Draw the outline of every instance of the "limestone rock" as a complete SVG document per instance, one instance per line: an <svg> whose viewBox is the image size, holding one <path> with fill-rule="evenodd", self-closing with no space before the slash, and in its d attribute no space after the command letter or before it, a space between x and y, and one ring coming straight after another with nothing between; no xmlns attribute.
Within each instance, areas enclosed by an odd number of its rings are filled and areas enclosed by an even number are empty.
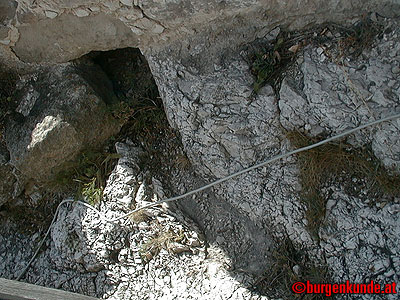
<svg viewBox="0 0 400 300"><path fill-rule="evenodd" d="M280 119L283 126L289 130L296 128L314 136L326 131L333 135L362 124L400 112L399 105L400 99L399 95L400 83L399 76L391 72L400 59L400 31L394 22L393 30L375 41L375 45L370 51L366 51L356 60L345 59L342 66L338 61L326 59L326 55L333 54L318 48L308 48L304 54L304 62L298 66L301 77L285 79L280 90L280 96L279 107L281 111ZM368 128L361 133L357 133L351 141L354 145L359 146L371 143L374 153L383 163L387 168L400 170L400 142L397 137L400 133L400 120L396 119L378 126Z"/></svg>
<svg viewBox="0 0 400 300"><path fill-rule="evenodd" d="M214 47L194 49L180 43L176 43L155 55L149 55L148 60L163 99L169 121L179 131L187 155L198 173L209 180L221 178L261 161L288 150L288 144L285 139L279 123L279 112L275 95L271 86L266 86L256 95L252 95L253 79L247 63L239 54L239 50L228 52L217 52ZM245 225L240 228L246 232L248 243L252 245L252 251L249 251L240 259L246 261L245 265L239 263L246 272L259 275L264 271L268 262L268 246L271 242L271 235L278 233L275 229L284 227L290 238L308 248L315 257L319 257L317 246L303 224L305 209L294 192L298 184L297 171L294 159L288 159L234 178L217 186L212 193L217 200L228 205L224 208L233 212L237 210L242 216ZM271 230L259 240L256 232L259 224L266 224ZM213 220L203 220L190 212L195 204L187 204L187 210L197 222L212 224ZM219 239L219 245L224 249L236 247L230 239ZM225 221L227 230L232 226L237 226L234 221Z"/></svg>
<svg viewBox="0 0 400 300"><path fill-rule="evenodd" d="M206 40L200 35L192 39L198 47L188 47L183 43L175 43L156 53L147 56L164 102L169 121L181 134L186 153L198 172L207 178L219 178L291 149L282 127L288 130L301 130L313 136L320 134L334 134L398 111L399 99L398 95L399 79L391 70L397 64L399 35L397 22L393 20L384 26L395 29L377 37L371 49L362 54L359 60L350 60L343 66L329 60L321 47L310 46L299 61L298 72L286 77L276 98L270 86L263 87L257 95L252 96L251 90L253 82L246 63L242 60L240 54L231 48L225 48L226 52L217 52L218 47L199 43ZM391 246L392 252L378 254L377 248L397 243L398 220L392 213L397 211L397 203L369 210L363 200L345 193L326 200L332 200L326 218L329 236L324 229L320 231L321 238L326 244L319 245L306 228L306 209L299 197L299 172L295 156L284 160L240 176L217 186L213 192L214 196L239 210L257 224L263 224L269 228L269 232L276 235L287 233L291 240L311 254L315 262L323 262L323 257L329 253L329 267L335 271L334 278L361 280L369 276L366 267L360 268L363 258L370 262L370 268L376 270L373 277L386 283L396 279L391 275L399 272L397 261L389 270L388 276L379 275L398 250ZM400 151L398 147L399 126L396 120L355 134L350 140L355 145L364 145L371 142L375 153L387 167L398 166ZM340 221L345 206L349 212L359 211L360 207L365 208L366 215L380 216L379 226L373 229L375 223L372 217L361 227L377 234L368 247L358 238L360 217L354 213ZM248 271L257 272L257 262L246 255ZM223 236L215 239L220 247L226 248L229 243ZM343 262L339 262L342 253L350 259ZM390 231L390 237L383 237L378 233ZM356 269L350 274L345 272L354 265ZM330 244L330 238L337 235L338 239ZM217 39L216 45L224 44ZM332 205L332 201L340 204Z"/></svg>
<svg viewBox="0 0 400 300"><path fill-rule="evenodd" d="M22 61L65 62L79 57L93 50L106 50L131 46L132 47L137 46L137 38L120 20L111 18L111 16L100 13L95 15L81 18L73 15L65 14L53 19L49 18L39 21L19 29L20 37L14 51ZM59 35L61 27L66 30L62 35ZM83 31L82 28L90 29ZM36 32L41 32L41 34L36 34ZM65 49L61 52L60 53L60 49ZM93 47L94 43L97 46Z"/></svg>
<svg viewBox="0 0 400 300"><path fill-rule="evenodd" d="M1 25L0 26L0 39L5 40L7 37L8 39L8 36L9 28L5 26Z"/></svg>
<svg viewBox="0 0 400 300"><path fill-rule="evenodd" d="M399 113L399 94L400 80L391 70L395 67L399 58L400 45L398 24L394 19L384 25L393 29L375 38L372 47L363 51L359 57L335 59L335 53L331 44L326 44L324 50L320 47L310 47L305 50L304 57L291 76L287 76L281 86L279 103L281 125L289 130L298 130L310 136L317 136L321 134L334 135L374 120ZM337 182L324 188L328 193L324 223L319 232L320 244L332 273L333 281L341 281L345 278L351 281L372 280L387 283L397 280L397 275L400 271L399 265L394 259L399 252L398 241L399 234L398 201L395 197L380 195L375 200L372 192L368 193L369 185L361 190L356 189L357 182L355 178L350 186L357 192L352 192ZM346 141L357 147L366 147L370 145L376 157L391 171L400 170L400 150L399 145L400 121L397 119L377 126L367 128L348 137Z"/></svg>
<svg viewBox="0 0 400 300"><path fill-rule="evenodd" d="M111 84L99 68L94 66L86 65L75 66L71 64L66 64L55 67L51 67L32 77L21 86L18 93L20 101L16 115L6 125L6 132L5 137L10 155L10 163L16 167L27 179L33 179L39 181L45 181L51 178L62 168L62 164L72 159L85 147L99 145L119 130L120 124L112 118L106 105L111 103L113 97Z"/></svg>
<svg viewBox="0 0 400 300"><path fill-rule="evenodd" d="M360 59L340 65L329 60L322 46L309 46L298 61L297 77L286 76L278 95L268 84L255 95L252 90L254 82L241 45L258 37L269 43L278 32L276 23L295 28L331 20L341 22L366 10L398 8L398 1L328 1L322 9L313 1L204 1L125 1L55 0L38 6L35 12L41 19L18 29L21 37L12 49L24 60L38 62L67 60L92 50L138 44L146 54L157 83L170 123L180 134L185 151L195 171L191 173L171 173L167 190L160 179L142 172L137 163L142 148L128 141L115 144L121 156L107 183L104 200L97 206L109 219L170 194L179 194L292 149L284 130L301 130L312 136L332 135L397 110L398 94L399 27L396 20L375 42L370 52L362 54ZM294 156L234 178L176 205L203 228L210 244L207 260L203 254L204 245L193 224L186 226L186 218L178 211L155 208L114 224L107 224L93 211L78 205L64 207L51 233L51 242L28 275L27 280L111 299L189 299L264 299L244 287L254 284L255 278L269 270L270 255L275 246L272 237L287 237L316 263L328 264L335 282L363 282L371 278L382 283L398 281L399 267L399 199L392 199L374 204L374 199L365 199L364 194L354 195L337 181L323 188L327 190L326 214L316 239L308 232L305 206L300 197L299 164ZM43 167L56 169L59 162L54 156L65 160L74 154L74 149L102 135L107 122L107 114L93 108L100 120L83 117L83 124L69 115L85 113L64 97L92 93L93 85L80 83L64 88L63 82L70 83L76 74L70 64L53 67L26 86L18 111L24 117L16 118L7 131L12 163L30 177L42 177ZM387 166L399 166L399 123L395 121L353 135L350 142L357 146L371 143L376 156ZM28 258L14 243L16 239L0 226L0 276L12 276ZM86 42L78 37L62 37L56 29L74 23L73 30L97 21L110 25L85 31ZM69 11L84 9L88 16L71 17ZM37 31L45 32L46 40L31 41ZM53 19L44 18L44 9L58 13ZM27 2L20 0L21 8L34 11ZM90 98L100 106L106 96ZM62 77L64 81L58 85L52 79ZM43 102L46 108L37 112L36 108ZM26 238L21 238L23 245L30 245ZM294 273L306 271L295 266ZM233 268L229 273L223 265Z"/></svg>
<svg viewBox="0 0 400 300"><path fill-rule="evenodd" d="M320 231L321 241L321 245L325 252L327 261L333 271L333 280L341 281L345 271L347 279L355 281L361 278L368 278L377 282L388 283L398 279L395 274L399 274L400 265L393 260L400 252L399 244L396 240L400 233L400 228L398 219L399 209L399 203L386 203L384 207L372 206L365 202L359 197L347 195L341 188L330 187L333 192L330 198L337 203L326 215L326 226ZM349 265L354 266L349 269Z"/></svg>
<svg viewBox="0 0 400 300"><path fill-rule="evenodd" d="M232 46L250 42L279 25L293 29L298 29L311 24L320 24L328 21L345 22L370 11L376 11L381 14L394 16L399 10L399 3L395 0L380 1L376 0L363 1L333 0L325 2L322 7L318 1L291 1L249 0L222 1L218 0L198 1L193 0L163 1L151 1L113 0L101 1L89 0L69 1L65 0L37 1L20 0L16 1L7 1L3 16L15 23L18 32L12 40L8 40L7 49L11 47L18 58L24 62L65 62L79 57L93 50L107 50L126 47L139 47L145 52L161 48L165 45L178 40L188 40L200 32L209 34L211 44L218 35L226 38L225 44L233 43ZM138 20L132 21L132 11L136 15L138 10L141 16ZM15 4L19 5L15 15Z"/></svg>

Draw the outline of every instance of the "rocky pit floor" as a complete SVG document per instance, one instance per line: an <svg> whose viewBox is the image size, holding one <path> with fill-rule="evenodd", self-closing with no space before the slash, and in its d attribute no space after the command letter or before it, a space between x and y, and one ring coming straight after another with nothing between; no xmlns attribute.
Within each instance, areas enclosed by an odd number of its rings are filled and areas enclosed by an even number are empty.
<svg viewBox="0 0 400 300"><path fill-rule="evenodd" d="M295 299L290 286L297 281L342 283L348 280L355 283L400 283L400 187L399 183L400 157L400 120L395 120L355 134L343 141L306 156L295 156L250 173L182 201L158 208L149 209L113 224L103 222L92 210L78 204L69 204L62 207L43 249L23 279L28 282L108 299ZM108 150L120 155L106 182L103 200L94 205L108 218L115 217L148 203L185 192L282 152L399 111L400 103L400 20L382 18L374 14L349 29L329 24L306 32L287 34L278 28L263 38L214 64L212 70L192 65L175 49L146 57L166 108L167 117L157 115L157 123L135 128L126 127ZM3 210L0 231L0 277L15 279L30 259L49 223L47 218L38 226L28 225L29 233L21 231L21 220L7 217L7 211ZM341 295L337 299L383 299L375 295ZM45 194L58 202L66 198L65 194ZM40 208L50 216L55 208L53 204ZM118 88L123 95L130 95L122 83ZM385 295L384 299L397 299L397 295ZM346 168L337 159L345 161Z"/></svg>

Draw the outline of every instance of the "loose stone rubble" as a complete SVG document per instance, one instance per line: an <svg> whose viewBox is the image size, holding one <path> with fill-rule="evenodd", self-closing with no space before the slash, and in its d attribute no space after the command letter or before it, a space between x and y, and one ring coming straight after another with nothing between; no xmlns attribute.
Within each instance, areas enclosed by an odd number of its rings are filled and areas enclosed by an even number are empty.
<svg viewBox="0 0 400 300"><path fill-rule="evenodd" d="M299 168L296 156L242 175L205 192L167 207L151 209L115 224L106 224L95 212L77 204L62 208L45 249L27 274L27 281L109 299L267 299L252 291L252 287L260 275L267 274L275 239L287 237L312 258L316 265L326 265L330 271L332 282L398 282L400 271L400 218L400 198L385 196L381 199L366 199L366 190L351 194L339 182L323 187L329 193L324 221L315 239L307 230L306 207L300 200ZM183 42L172 43L162 50L149 51L146 55L160 92L170 124L180 133L185 152L193 166L192 170L172 173L173 180L140 169L138 159L144 150L129 140L117 143L116 148L121 157L109 178L104 193L104 200L96 206L108 218L116 217L132 209L172 194L180 194L214 179L218 179L293 148L285 136L286 130L298 130L313 137L323 134L330 136L369 121L398 112L400 81L398 74L400 54L400 35L398 19L380 20L385 28L382 35L376 37L371 49L365 49L359 58L338 63L322 45L309 45L299 54L296 64L286 77L277 93L268 84L257 93L253 93L253 78L245 55L248 48L227 48L225 52L218 52L223 41L215 40L215 47L201 43L207 38L200 34L191 40L192 48ZM397 173L400 166L399 119L354 134L346 141L357 147L371 145L374 153L386 167ZM0 230L0 276L14 278L28 261L40 234L29 237L15 233L15 225L7 222ZM372 295L363 295L363 299L379 299ZM131 6L133 1L123 1L124 5ZM396 299L395 295L388 295L386 299Z"/></svg>
<svg viewBox="0 0 400 300"><path fill-rule="evenodd" d="M27 274L25 280L41 285L49 286L107 299L213 299L217 297L236 299L262 299L242 286L251 284L252 277L243 273L232 276L223 266L226 259L224 254L214 246L207 246L202 234L196 225L178 212L169 211L167 207L150 209L114 224L103 222L102 217L112 218L153 201L164 195L162 184L155 178L150 178L138 169L137 159L142 150L129 142L116 144L117 152L122 156L110 177L104 192L104 201L97 207L105 215L99 216L93 211L78 204L69 205L61 208L58 217L51 230L51 238L46 244L46 248L39 256ZM38 233L29 238L17 233L14 224L8 223L1 228L0 241L1 264L0 277L16 278L27 263L42 235Z"/></svg>

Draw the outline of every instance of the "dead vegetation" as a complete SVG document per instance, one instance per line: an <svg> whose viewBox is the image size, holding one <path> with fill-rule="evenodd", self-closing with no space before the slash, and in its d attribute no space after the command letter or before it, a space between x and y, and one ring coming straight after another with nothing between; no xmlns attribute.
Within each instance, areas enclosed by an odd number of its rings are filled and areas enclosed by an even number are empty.
<svg viewBox="0 0 400 300"><path fill-rule="evenodd" d="M377 35L381 33L384 28L376 22L372 21L368 15L353 25L346 27L331 23L307 30L299 32L292 32L282 31L271 44L257 45L250 55L250 69L255 78L253 89L256 94L266 84L271 85L274 89L278 96L281 83L291 65L295 63L298 56L307 45L313 45L324 49L325 54L335 62L339 62L346 58L354 59L361 55L363 51L371 47Z"/></svg>
<svg viewBox="0 0 400 300"><path fill-rule="evenodd" d="M151 219L151 218L152 217L147 215L145 210L141 210L131 214L129 217L129 218L133 223L138 224L142 222L146 222Z"/></svg>
<svg viewBox="0 0 400 300"><path fill-rule="evenodd" d="M143 244L142 244L140 252L142 259L146 262L148 262L155 256L163 249L164 249L173 254L177 253L175 247L176 243L179 243L183 241L185 237L183 231L179 230L180 231L175 231L171 228L163 228L160 224L156 224L155 228L157 229L154 235Z"/></svg>
<svg viewBox="0 0 400 300"><path fill-rule="evenodd" d="M370 49L373 44L375 39L377 35L381 33L383 28L377 22L373 22L369 17L364 17L358 22L353 26L345 28L340 26L342 35L334 46L338 48L336 59L341 59L346 57L355 59L360 56L365 49Z"/></svg>
<svg viewBox="0 0 400 300"><path fill-rule="evenodd" d="M360 196L361 191L366 191L365 197L369 199L376 199L377 202L384 195L391 197L400 197L400 175L393 174L384 168L379 160L374 155L371 149L367 148L356 148L344 142L340 142L336 143L332 142L310 150L301 152L297 154L300 171L300 180L302 185L301 200L307 207L306 216L308 223L308 229L314 238L318 239L318 231L324 220L326 203L329 193L323 193L323 188L332 184L342 184L350 195ZM300 148L318 142L321 138L311 138L297 131L287 132L287 137L295 148ZM369 203L373 205L374 201Z"/></svg>
<svg viewBox="0 0 400 300"><path fill-rule="evenodd" d="M283 79L285 70L295 61L298 52L303 44L297 43L297 39L292 38L289 33L281 33L276 39L273 45L269 45L261 50L255 53L252 58L252 63L251 70L255 78L253 89L255 93L258 93L261 88L267 84L271 85L274 89L276 93L279 91L280 85Z"/></svg>
<svg viewBox="0 0 400 300"><path fill-rule="evenodd" d="M185 153L183 152L176 154L175 160L174 162L176 167L182 170L187 170L190 168L191 164L189 159Z"/></svg>
<svg viewBox="0 0 400 300"><path fill-rule="evenodd" d="M326 266L317 266L311 258L306 255L307 251L302 249L297 249L288 237L285 238L276 240L276 246L271 255L271 265L266 274L260 277L254 285L254 287L260 294L265 295L274 299L283 299L287 300L296 299L312 300L325 299L324 295L318 294L296 294L292 292L292 285L297 282L305 282L308 280L312 283L331 283L328 270Z"/></svg>

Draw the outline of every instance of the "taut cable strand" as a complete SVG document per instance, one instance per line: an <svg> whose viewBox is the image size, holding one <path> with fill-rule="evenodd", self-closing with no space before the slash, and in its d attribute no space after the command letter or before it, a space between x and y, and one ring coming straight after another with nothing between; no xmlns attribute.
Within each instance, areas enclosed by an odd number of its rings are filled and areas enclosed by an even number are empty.
<svg viewBox="0 0 400 300"><path fill-rule="evenodd" d="M309 150L330 142L351 134L367 127L376 125L380 123L396 119L400 117L399 113L394 115L370 122L339 134L321 141L314 144L291 151L274 157L268 160L252 166L217 180L197 189L185 193L181 195L158 201L141 207L115 218L109 219L104 216L101 212L92 206L84 202L71 199L63 200L58 206L51 223L46 233L33 256L27 265L17 278L18 281L23 277L35 259L50 232L52 226L56 219L61 206L67 203L76 203L84 206L94 211L100 218L106 222L112 223L116 222L144 209L152 208L161 204L176 201L200 192L238 176L264 166L275 161L282 159L297 153Z"/></svg>

